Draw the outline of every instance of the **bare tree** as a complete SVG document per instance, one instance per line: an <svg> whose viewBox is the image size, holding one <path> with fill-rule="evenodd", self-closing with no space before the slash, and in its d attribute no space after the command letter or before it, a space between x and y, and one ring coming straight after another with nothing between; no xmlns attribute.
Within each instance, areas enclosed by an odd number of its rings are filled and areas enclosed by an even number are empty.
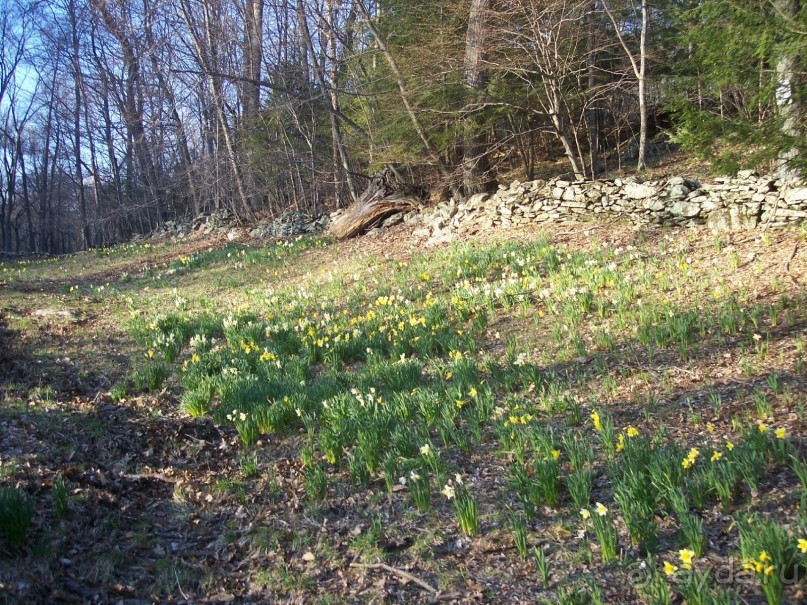
<svg viewBox="0 0 807 605"><path fill-rule="evenodd" d="M67 0L66 9L69 21L70 51L70 56L73 80L73 147L75 176L74 177L74 187L78 201L81 223L82 248L87 249L92 246L92 235L89 222L84 181L84 174L82 158L83 145L82 138L82 107L84 86L81 62L82 51L80 45L80 34L79 30L81 17L75 0Z"/></svg>
<svg viewBox="0 0 807 605"><path fill-rule="evenodd" d="M629 46L623 33L623 26L619 24L608 4L608 0L600 0L604 9L612 24L614 31L625 54L628 59L637 82L640 125L637 165L637 170L642 171L646 169L646 162L648 133L648 117L646 88L647 84L647 36L649 20L648 0L641 0L641 22L638 55Z"/></svg>
<svg viewBox="0 0 807 605"><path fill-rule="evenodd" d="M313 72L320 90L324 95L330 105L330 120L334 154L333 169L337 203L340 202L338 183L344 178L352 200L358 199L358 192L351 172L340 125L337 116L339 105L336 78L338 72L336 32L337 20L335 3L330 0L327 1L325 19L325 36L324 53L317 53L314 46L308 23L308 18L303 0L297 0L297 6L299 27L306 53L306 57L310 59ZM329 70L326 64L332 65Z"/></svg>
<svg viewBox="0 0 807 605"><path fill-rule="evenodd" d="M211 102L218 130L224 144L224 150L234 183L241 210L245 216L251 216L253 213L243 171L243 167L239 160L235 137L225 109L226 101L221 75L220 54L222 42L220 28L222 20L222 5L216 0L204 0L201 4L200 11L196 11L189 0L179 0L180 15L186 27L196 59L208 84Z"/></svg>
<svg viewBox="0 0 807 605"><path fill-rule="evenodd" d="M580 103L579 86L587 71L585 30L581 27L580 17L585 13L586 0L555 0L539 3L528 0L517 0L509 4L509 9L496 12L496 28L495 69L517 78L527 92L528 103L536 108L530 110L545 120L549 128L561 145L575 177L581 179L585 177L585 160L581 126L582 108Z"/></svg>

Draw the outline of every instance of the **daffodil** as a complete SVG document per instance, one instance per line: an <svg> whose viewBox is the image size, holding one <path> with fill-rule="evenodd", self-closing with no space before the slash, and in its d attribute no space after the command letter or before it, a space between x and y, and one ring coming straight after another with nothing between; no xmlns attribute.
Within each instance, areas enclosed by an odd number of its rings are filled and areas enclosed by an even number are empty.
<svg viewBox="0 0 807 605"><path fill-rule="evenodd" d="M595 411L593 411L590 416L595 429L595 430L599 431L603 428L602 427L599 414Z"/></svg>
<svg viewBox="0 0 807 605"><path fill-rule="evenodd" d="M420 453L424 456L428 456L430 453L431 449L429 444L424 444L420 449Z"/></svg>
<svg viewBox="0 0 807 605"><path fill-rule="evenodd" d="M631 438L635 437L639 435L639 430L632 426L629 426L626 431L629 438Z"/></svg>
<svg viewBox="0 0 807 605"><path fill-rule="evenodd" d="M584 520L588 520L591 516L591 514L589 510L585 508L584 508L579 511L581 515Z"/></svg>
<svg viewBox="0 0 807 605"><path fill-rule="evenodd" d="M687 456L682 462L682 466L687 469L693 466L700 454L699 450L696 448L692 448L689 452Z"/></svg>
<svg viewBox="0 0 807 605"><path fill-rule="evenodd" d="M445 497L450 500L454 498L455 496L455 489L452 485L448 484L446 484L443 489L442 492Z"/></svg>
<svg viewBox="0 0 807 605"><path fill-rule="evenodd" d="M776 438L781 439L785 439L787 434L785 428L776 428L775 434Z"/></svg>
<svg viewBox="0 0 807 605"><path fill-rule="evenodd" d="M690 549L683 549L679 551L679 557L682 563L682 567L687 570L692 568L692 563L694 559L695 555L694 551Z"/></svg>
<svg viewBox="0 0 807 605"><path fill-rule="evenodd" d="M732 451L734 448L735 447L733 443L731 442L727 442L726 447L729 451Z"/></svg>
<svg viewBox="0 0 807 605"><path fill-rule="evenodd" d="M723 454L719 451L715 451L711 457L711 462L715 462L720 460L722 458Z"/></svg>
<svg viewBox="0 0 807 605"><path fill-rule="evenodd" d="M804 538L800 538L797 543L797 547L803 554L807 554L807 539Z"/></svg>
<svg viewBox="0 0 807 605"><path fill-rule="evenodd" d="M759 432L761 433L765 433L766 432L768 428L764 423L760 422L757 427Z"/></svg>
<svg viewBox="0 0 807 605"><path fill-rule="evenodd" d="M674 574L678 569L678 567L669 562L665 561L664 564L664 571L666 575L670 576Z"/></svg>
<svg viewBox="0 0 807 605"><path fill-rule="evenodd" d="M601 503L597 501L595 508L596 513L601 517L606 515L608 511L606 507Z"/></svg>

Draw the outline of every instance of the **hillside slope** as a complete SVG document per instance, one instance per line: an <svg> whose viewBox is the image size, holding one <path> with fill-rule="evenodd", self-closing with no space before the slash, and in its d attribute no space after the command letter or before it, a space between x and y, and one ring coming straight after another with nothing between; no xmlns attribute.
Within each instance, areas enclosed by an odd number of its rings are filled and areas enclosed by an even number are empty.
<svg viewBox="0 0 807 605"><path fill-rule="evenodd" d="M408 227L340 243L308 238L258 245L195 237L178 242L141 243L38 262L4 263L0 268L0 483L28 497L33 506L29 532L20 549L0 530L0 594L6 602L226 602L341 603L345 602L662 603L683 597L689 602L802 602L807 558L807 378L805 371L807 233L804 229L713 235L704 229L668 229L593 223L487 233L481 238L421 250Z"/></svg>

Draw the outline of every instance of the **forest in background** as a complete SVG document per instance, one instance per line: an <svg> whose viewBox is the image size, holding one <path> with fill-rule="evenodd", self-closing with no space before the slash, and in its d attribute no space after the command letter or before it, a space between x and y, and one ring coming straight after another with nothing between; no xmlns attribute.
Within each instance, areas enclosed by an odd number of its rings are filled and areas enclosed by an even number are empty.
<svg viewBox="0 0 807 605"><path fill-rule="evenodd" d="M807 51L807 11L799 0L636 0L244 0L4 0L0 10L0 251L62 253L107 245L159 227L166 220L225 208L244 220L293 208L316 214L358 198L372 172L388 166L432 196L463 198L511 175L534 179L550 166L575 178L592 178L616 169L644 170L651 157L671 144L711 160L715 170L728 171L747 166L778 170L784 178L799 174L806 159L803 100Z"/></svg>

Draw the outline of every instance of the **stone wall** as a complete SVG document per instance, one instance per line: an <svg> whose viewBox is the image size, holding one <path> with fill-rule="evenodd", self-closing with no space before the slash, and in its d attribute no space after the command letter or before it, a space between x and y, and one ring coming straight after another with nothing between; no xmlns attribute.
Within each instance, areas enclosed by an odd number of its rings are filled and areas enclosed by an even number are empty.
<svg viewBox="0 0 807 605"><path fill-rule="evenodd" d="M681 177L644 181L634 178L594 181L539 180L501 185L494 194L479 194L462 203L451 201L417 211L391 216L381 224L385 227L404 222L415 227L414 234L434 243L450 240L456 234L473 234L496 228L504 228L548 222L574 222L587 217L621 217L638 224L671 224L684 225L705 224L716 231L752 229L761 226L779 227L807 219L807 183L784 183L771 176L760 176L746 170L731 178L725 177L702 183ZM247 228L241 227L225 210L203 215L192 221L169 221L153 236L183 238L195 231L206 233L226 233L229 239L283 237L321 233L341 211L315 217L302 212L288 211L273 219L266 219Z"/></svg>
<svg viewBox="0 0 807 605"><path fill-rule="evenodd" d="M446 202L418 214L410 213L404 220L419 225L414 234L439 241L452 232L471 234L497 227L503 228L548 222L571 222L584 217L611 216L622 217L638 224L707 225L716 231L752 229L764 225L779 227L807 218L807 183L786 184L770 176L759 176L749 171L742 171L734 178L725 177L702 183L680 177L654 181L644 181L634 178L594 181L540 180L503 185L493 194L479 194L462 203Z"/></svg>
<svg viewBox="0 0 807 605"><path fill-rule="evenodd" d="M247 235L252 239L273 238L287 238L296 236L321 233L328 226L329 218L326 214L315 217L303 212L287 210L276 218L262 220L252 225L247 229L241 227L235 217L226 210L220 210L201 215L192 220L178 221L167 221L155 232L150 237L156 239L167 237L182 239L194 232L200 232L204 234L226 234L229 240L241 239Z"/></svg>

